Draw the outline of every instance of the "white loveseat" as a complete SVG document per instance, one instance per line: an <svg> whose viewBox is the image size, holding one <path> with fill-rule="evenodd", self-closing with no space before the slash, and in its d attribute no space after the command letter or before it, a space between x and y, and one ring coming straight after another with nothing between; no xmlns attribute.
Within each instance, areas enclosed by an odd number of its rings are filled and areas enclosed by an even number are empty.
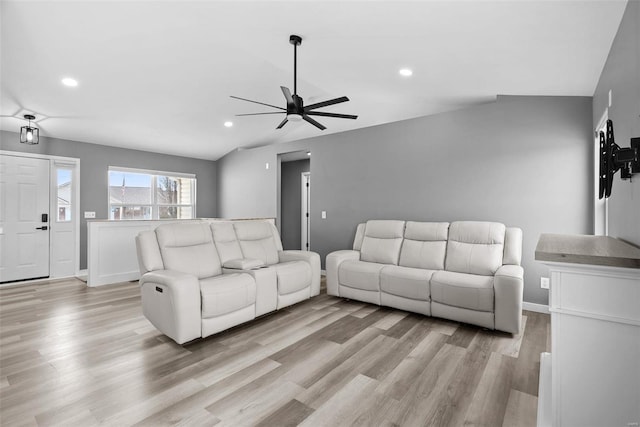
<svg viewBox="0 0 640 427"><path fill-rule="evenodd" d="M328 294L342 297L463 322L517 334L521 325L523 285L523 270L520 265L522 249L522 231L518 228L506 228L503 224L491 222L421 222L386 220L374 220L358 225L353 249L331 252L326 259L327 289Z"/></svg>
<svg viewBox="0 0 640 427"><path fill-rule="evenodd" d="M154 230L140 233L136 239L138 259L142 276L140 280L143 314L154 326L179 344L216 333L319 294L320 284L320 259L317 253L302 251L283 251L277 228L268 221L253 220L249 221L194 221L161 225Z"/></svg>

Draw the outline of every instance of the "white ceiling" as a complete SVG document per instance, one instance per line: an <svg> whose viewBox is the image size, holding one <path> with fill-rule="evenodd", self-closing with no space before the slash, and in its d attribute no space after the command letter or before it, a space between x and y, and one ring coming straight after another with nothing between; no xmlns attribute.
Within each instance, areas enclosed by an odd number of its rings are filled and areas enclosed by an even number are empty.
<svg viewBox="0 0 640 427"><path fill-rule="evenodd" d="M626 0L512 1L253 1L1 1L1 114L9 117L31 112L46 119L39 121L42 135L88 142L214 160L236 148L289 141L447 111L493 100L497 94L592 96L626 5ZM285 107L280 85L293 89L293 48L288 41L289 34L300 34L304 40L298 51L298 92L308 104L345 95L352 101L320 110L360 115L357 120L318 118L328 129L322 132L305 122L288 124L281 130L274 129L283 116L233 117L237 114L275 110L229 98L234 95ZM0 119L0 129L18 131L24 121L7 117ZM79 87L67 88L59 82L64 76L78 79ZM397 72L404 66L414 70L413 78L402 78ZM235 123L230 129L222 124L229 119Z"/></svg>

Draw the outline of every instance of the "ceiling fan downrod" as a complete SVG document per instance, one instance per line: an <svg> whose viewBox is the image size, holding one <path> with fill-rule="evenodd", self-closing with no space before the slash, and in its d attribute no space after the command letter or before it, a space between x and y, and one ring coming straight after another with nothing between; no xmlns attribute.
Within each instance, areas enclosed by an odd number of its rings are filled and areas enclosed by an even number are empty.
<svg viewBox="0 0 640 427"><path fill-rule="evenodd" d="M290 42L294 47L294 95L297 95L297 46L301 45L302 41L301 37L297 35L290 35Z"/></svg>

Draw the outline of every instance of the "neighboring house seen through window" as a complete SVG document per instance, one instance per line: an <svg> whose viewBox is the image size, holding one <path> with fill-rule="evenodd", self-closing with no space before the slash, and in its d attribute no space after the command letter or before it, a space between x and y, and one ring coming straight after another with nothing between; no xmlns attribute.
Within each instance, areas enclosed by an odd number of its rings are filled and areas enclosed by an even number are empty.
<svg viewBox="0 0 640 427"><path fill-rule="evenodd" d="M56 171L57 185L57 213L56 222L70 222L72 213L71 193L72 181L72 170L67 168L58 167Z"/></svg>
<svg viewBox="0 0 640 427"><path fill-rule="evenodd" d="M109 167L109 219L113 220L146 219L191 219L195 217L196 195L196 180L195 175L166 172L149 171L125 168Z"/></svg>

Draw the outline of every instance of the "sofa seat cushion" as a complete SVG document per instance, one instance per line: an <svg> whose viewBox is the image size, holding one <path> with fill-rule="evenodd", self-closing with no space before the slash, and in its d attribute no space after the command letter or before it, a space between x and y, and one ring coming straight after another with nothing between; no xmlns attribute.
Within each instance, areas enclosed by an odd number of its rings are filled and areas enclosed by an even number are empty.
<svg viewBox="0 0 640 427"><path fill-rule="evenodd" d="M463 308L481 311L494 312L494 289L493 287L494 277L444 271L436 271L431 278L431 295L432 301L455 307Z"/></svg>
<svg viewBox="0 0 640 427"><path fill-rule="evenodd" d="M386 265L382 264L353 260L348 260L340 264L338 275L339 284L345 286L356 289L371 291L380 291L380 272Z"/></svg>
<svg viewBox="0 0 640 427"><path fill-rule="evenodd" d="M272 265L269 268L275 269L277 278L277 282L278 294L281 295L289 294L301 290L310 286L312 275L310 264L304 261L290 261Z"/></svg>
<svg viewBox="0 0 640 427"><path fill-rule="evenodd" d="M406 298L418 300L429 301L430 295L430 289L429 282L434 272L433 270L422 269L397 266L386 266L381 270L380 277L380 290L383 292Z"/></svg>
<svg viewBox="0 0 640 427"><path fill-rule="evenodd" d="M215 317L233 312L255 304L256 298L256 284L253 278L249 274L241 273L235 273L231 274L224 274L199 280L200 284L202 303L201 309L203 318L208 318Z"/></svg>

